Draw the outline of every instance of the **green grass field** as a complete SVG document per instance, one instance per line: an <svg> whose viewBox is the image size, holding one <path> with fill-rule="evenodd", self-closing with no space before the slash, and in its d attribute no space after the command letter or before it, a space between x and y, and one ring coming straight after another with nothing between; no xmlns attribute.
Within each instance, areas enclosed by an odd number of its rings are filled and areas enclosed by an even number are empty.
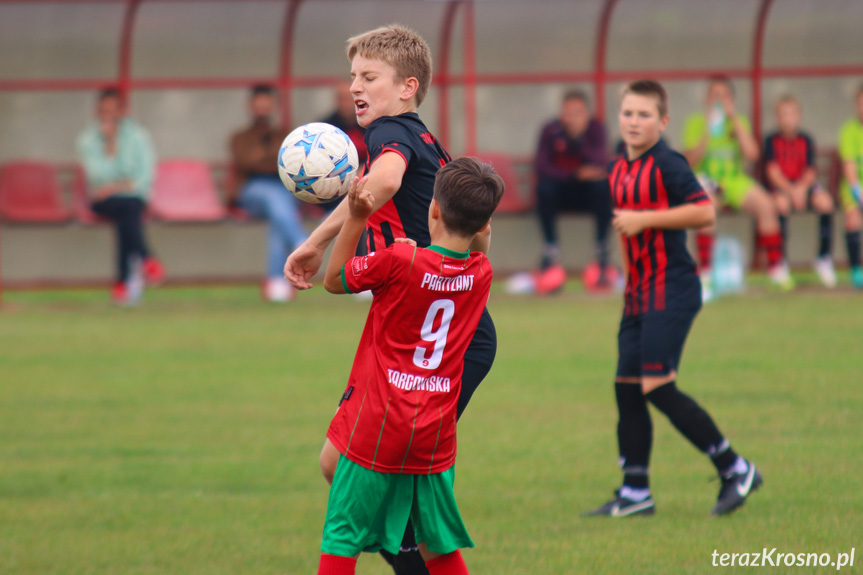
<svg viewBox="0 0 863 575"><path fill-rule="evenodd" d="M0 312L0 574L313 574L316 570L327 489L317 467L320 446L348 373L368 304L315 291L284 307L263 304L255 287L164 290L150 292L139 309L111 307L104 292L6 292ZM736 515L718 519L708 516L720 485L710 481L713 467L656 412L652 485L657 504L656 517L621 520L579 518L578 513L606 501L618 483L613 385L619 298L593 298L571 291L549 299L514 298L495 292L489 305L498 328L499 350L493 371L477 392L461 423L456 495L477 548L464 553L474 574L663 574L712 572L712 552L755 552L776 547L778 552L839 554L856 549L855 566L842 571L863 573L863 300L859 293L758 294L720 300L705 307L691 334L678 383L712 413L734 446L762 468L766 484ZM389 573L378 556L362 556L357 572L364 575ZM835 572L829 568L771 568L775 572Z"/></svg>

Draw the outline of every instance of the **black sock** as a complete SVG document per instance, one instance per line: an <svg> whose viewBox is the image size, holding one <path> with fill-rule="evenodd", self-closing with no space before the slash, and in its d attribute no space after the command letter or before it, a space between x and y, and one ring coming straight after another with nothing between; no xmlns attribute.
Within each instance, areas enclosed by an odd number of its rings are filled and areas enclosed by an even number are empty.
<svg viewBox="0 0 863 575"><path fill-rule="evenodd" d="M653 390L646 395L647 399L666 415L677 430L697 448L710 457L712 462L719 472L725 471L735 463L737 456L720 432L709 414L691 398L677 389L676 383L672 381Z"/></svg>
<svg viewBox="0 0 863 575"><path fill-rule="evenodd" d="M861 232L859 231L846 231L845 238L846 236L846 244L850 267L859 267L861 264L860 254L861 248Z"/></svg>
<svg viewBox="0 0 863 575"><path fill-rule="evenodd" d="M832 225L833 219L832 214L821 214L819 217L819 239L818 258L830 256L832 249L832 238L833 232Z"/></svg>
<svg viewBox="0 0 863 575"><path fill-rule="evenodd" d="M401 546L401 550L396 558L393 568L397 575L429 575L429 572L418 550L412 523L409 519Z"/></svg>
<svg viewBox="0 0 863 575"><path fill-rule="evenodd" d="M778 217L780 226L780 232L782 240L782 255L784 260L787 261L787 250L788 228L788 217L781 215Z"/></svg>
<svg viewBox="0 0 863 575"><path fill-rule="evenodd" d="M652 442L652 424L646 401L639 384L625 383L616 383L615 388L619 417L617 432L621 464L624 474L623 485L639 489L649 488L648 467Z"/></svg>

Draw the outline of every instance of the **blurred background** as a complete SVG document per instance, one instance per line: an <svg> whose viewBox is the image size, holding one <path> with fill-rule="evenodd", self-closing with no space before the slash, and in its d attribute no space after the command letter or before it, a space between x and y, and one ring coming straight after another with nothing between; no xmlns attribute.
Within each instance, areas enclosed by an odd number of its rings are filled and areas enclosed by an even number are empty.
<svg viewBox="0 0 863 575"><path fill-rule="evenodd" d="M673 146L681 144L684 117L702 110L706 76L728 74L736 84L738 108L750 118L757 137L774 128L772 105L779 94L792 92L802 101L804 127L816 138L822 184L836 186L835 148L840 124L853 115L853 97L863 75L862 3L855 0L493 0L482 1L376 0L188 0L16 1L0 0L0 164L22 160L45 161L57 167L70 217L52 225L5 221L0 248L0 263L6 284L98 282L110 276L110 242L106 225L82 225L74 210L75 137L92 117L97 90L114 83L130 94L130 115L150 131L160 160L188 159L206 162L211 171L215 193L223 195L229 135L246 124L248 87L263 81L279 87L281 119L288 128L322 118L334 108L333 87L349 73L344 41L351 35L393 21L414 27L430 44L435 60L434 86L419 111L423 119L453 155L502 152L514 161L520 204L508 211L529 213L531 200L530 162L542 124L557 115L563 93L574 86L588 91L596 116L605 121L611 146L617 139L616 113L619 89L628 80L643 76L660 79L669 90L672 120L665 137ZM163 257L171 280L236 279L257 277L265 248L262 222L236 222L223 213L190 226L179 219L168 225L156 218L150 224L154 244ZM501 269L520 269L534 262L540 240L534 218L519 216L506 227L506 248L497 253ZM563 241L578 245L590 234L589 223L564 232ZM589 257L568 249L567 267L579 267ZM800 258L808 258L812 240L800 237ZM740 234L748 233L750 224L740 221ZM798 250L791 245L792 265ZM845 255L837 249L837 264Z"/></svg>

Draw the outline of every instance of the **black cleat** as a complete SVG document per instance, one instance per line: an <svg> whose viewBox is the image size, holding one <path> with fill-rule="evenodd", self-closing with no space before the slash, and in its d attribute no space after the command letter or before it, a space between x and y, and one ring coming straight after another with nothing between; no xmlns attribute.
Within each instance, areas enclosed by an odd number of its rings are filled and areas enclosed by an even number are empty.
<svg viewBox="0 0 863 575"><path fill-rule="evenodd" d="M599 516L624 517L638 515L653 515L655 512L655 504L653 499L649 495L646 500L637 501L621 496L618 489L615 493L615 498L596 509L583 513L582 516Z"/></svg>
<svg viewBox="0 0 863 575"><path fill-rule="evenodd" d="M722 483L716 505L710 514L717 516L727 514L732 512L744 504L748 496L759 488L763 483L762 476L751 462L748 462L749 469L744 473L732 473L729 475L720 477Z"/></svg>

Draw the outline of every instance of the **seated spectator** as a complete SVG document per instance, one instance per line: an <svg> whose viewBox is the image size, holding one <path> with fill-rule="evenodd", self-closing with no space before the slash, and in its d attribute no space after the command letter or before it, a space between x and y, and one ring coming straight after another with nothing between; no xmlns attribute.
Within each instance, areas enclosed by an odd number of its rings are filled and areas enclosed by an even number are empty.
<svg viewBox="0 0 863 575"><path fill-rule="evenodd" d="M539 268L544 271L558 264L559 250L557 227L557 215L563 211L587 212L594 215L596 259L600 269L600 284L607 283L605 279L605 269L608 263L607 236L612 214L607 172L606 134L603 125L591 116L586 95L580 91L569 91L564 95L559 118L548 123L542 130L535 160L535 169L537 177L537 207L544 240L544 249Z"/></svg>
<svg viewBox="0 0 863 575"><path fill-rule="evenodd" d="M765 178L779 214L784 251L787 255L787 219L791 212L811 209L819 213L819 238L817 255L814 264L814 269L822 284L828 287L835 287L836 279L831 255L832 249L832 214L834 210L834 203L830 193L818 183L815 165L815 144L808 134L800 130L801 112L799 102L794 96L786 95L778 100L775 107L778 130L765 137L764 154Z"/></svg>
<svg viewBox="0 0 863 575"><path fill-rule="evenodd" d="M771 198L761 185L744 172L744 161L755 162L759 156L759 146L752 133L748 119L736 110L733 85L727 77L717 76L709 80L705 112L691 115L686 122L684 130L684 146L686 158L715 203L747 212L756 218L758 245L766 249L770 279L779 289L791 290L794 284L782 255L782 241L776 208ZM705 301L711 298L710 270L713 241L715 228L699 230L697 242Z"/></svg>
<svg viewBox="0 0 863 575"><path fill-rule="evenodd" d="M255 217L265 219L269 221L268 240L267 274L262 287L263 298L275 302L285 302L293 297L294 291L283 275L283 266L289 254L306 240L307 235L298 211L299 201L285 187L279 178L277 165L279 149L287 133L272 123L275 107L275 94L272 87L261 85L252 89L249 102L251 123L248 127L233 134L230 140L230 153L235 174L234 187L228 191L229 202L235 203Z"/></svg>
<svg viewBox="0 0 863 575"><path fill-rule="evenodd" d="M839 153L842 164L842 173L843 179L840 190L840 200L844 215L846 244L851 272L852 285L857 289L863 289L863 267L861 267L861 228L863 228L863 194L860 187L863 182L863 84L856 91L856 116L848 120L842 127L839 134Z"/></svg>
<svg viewBox="0 0 863 575"><path fill-rule="evenodd" d="M347 80L338 84L335 89L335 107L332 113L320 121L337 127L347 134L357 149L360 164L356 173L360 174L364 173L367 155L367 150L365 142L365 129L359 126L356 117L356 111L353 97L350 90L351 82ZM328 214L338 205L338 201L320 205Z"/></svg>
<svg viewBox="0 0 863 575"><path fill-rule="evenodd" d="M164 278L164 269L160 262L152 256L145 237L143 218L155 174L156 158L149 134L145 129L126 116L125 97L115 88L107 88L99 93L96 114L96 122L86 128L77 138L77 150L85 172L88 186L88 194L93 212L113 222L117 232L117 260L115 281L111 293L113 301L128 306L137 302L141 294L144 280L150 283L160 283Z"/></svg>

